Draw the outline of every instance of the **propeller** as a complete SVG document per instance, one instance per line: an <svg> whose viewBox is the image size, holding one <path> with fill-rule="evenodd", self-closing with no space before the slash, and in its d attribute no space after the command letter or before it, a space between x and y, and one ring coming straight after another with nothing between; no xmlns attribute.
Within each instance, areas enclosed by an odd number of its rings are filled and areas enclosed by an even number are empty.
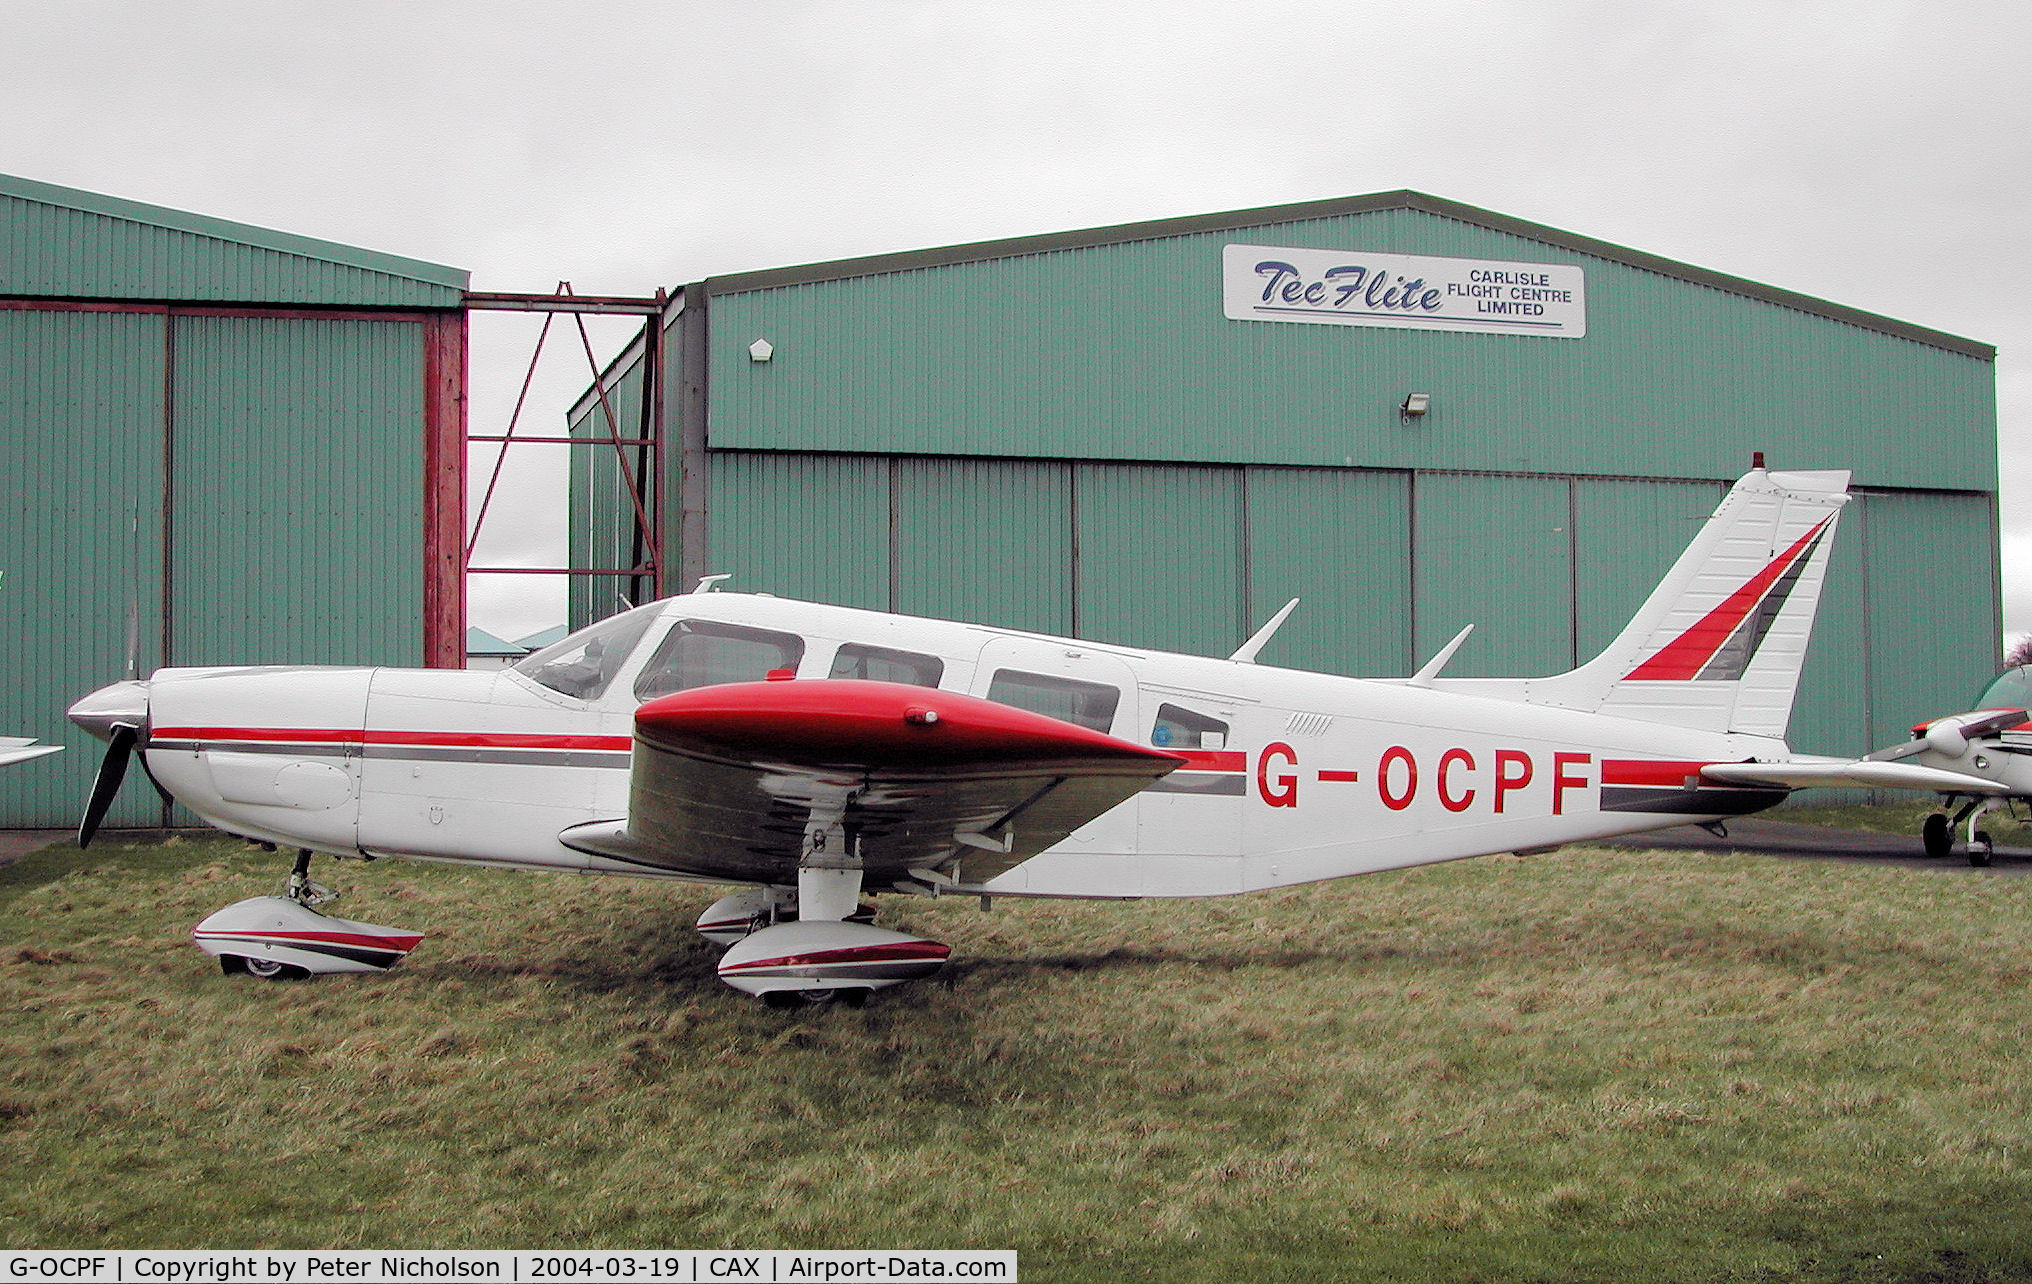
<svg viewBox="0 0 2032 1284"><path fill-rule="evenodd" d="M78 832L79 846L86 846L98 830L123 784L129 760L148 738L150 728L149 685L146 681L121 681L88 694L71 706L66 715L77 727L107 743ZM144 756L142 769L148 770Z"/></svg>
<svg viewBox="0 0 2032 1284"><path fill-rule="evenodd" d="M66 711L71 721L90 734L106 740L108 747L102 759L76 836L80 848L88 847L121 789L130 759L149 730L148 683L139 678L141 624L138 586L130 583L126 623L124 679L85 696ZM139 508L130 512L130 539L135 565L140 566ZM144 754L141 761L143 771L167 808L175 799L150 772Z"/></svg>
<svg viewBox="0 0 2032 1284"><path fill-rule="evenodd" d="M130 723L115 723L109 729L107 751L101 762L78 833L78 843L81 849L88 846L118 793L126 772L127 765L139 736L139 728Z"/></svg>

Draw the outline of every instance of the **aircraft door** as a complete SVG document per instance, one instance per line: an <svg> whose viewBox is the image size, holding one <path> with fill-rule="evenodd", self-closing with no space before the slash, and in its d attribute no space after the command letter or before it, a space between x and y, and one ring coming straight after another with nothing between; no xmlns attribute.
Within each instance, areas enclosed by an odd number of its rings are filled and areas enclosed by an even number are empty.
<svg viewBox="0 0 2032 1284"><path fill-rule="evenodd" d="M981 651L970 694L1098 730L1132 742L1141 742L1136 684L1129 666L1117 657L1072 643L1020 637L996 637ZM1133 797L1088 823L1059 844L1057 850L1086 853L1132 853L1136 852L1138 800Z"/></svg>

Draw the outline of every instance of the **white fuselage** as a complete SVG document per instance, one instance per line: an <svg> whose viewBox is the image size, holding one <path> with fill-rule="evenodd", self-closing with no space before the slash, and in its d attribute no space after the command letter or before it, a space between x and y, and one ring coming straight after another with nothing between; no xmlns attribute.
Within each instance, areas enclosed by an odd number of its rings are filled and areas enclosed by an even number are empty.
<svg viewBox="0 0 2032 1284"><path fill-rule="evenodd" d="M1682 728L1479 695L1473 682L1417 684L1356 679L744 594L702 593L640 608L651 619L597 699L568 695L518 671L261 668L162 670L149 681L147 764L161 784L209 824L248 837L328 852L655 875L660 872L576 852L558 841L563 829L627 814L633 713L643 699L638 682L680 620L768 632L797 640L799 678L838 676L842 652L935 659L940 688L998 699L1010 679L1057 688L1115 737L1185 755L1187 765L1010 872L964 889L1007 896L1150 897L1228 894L1496 852L1539 848L1757 810L1783 794L1700 784L1699 765L1786 753L1782 740ZM719 681L760 679L763 672L727 673Z"/></svg>

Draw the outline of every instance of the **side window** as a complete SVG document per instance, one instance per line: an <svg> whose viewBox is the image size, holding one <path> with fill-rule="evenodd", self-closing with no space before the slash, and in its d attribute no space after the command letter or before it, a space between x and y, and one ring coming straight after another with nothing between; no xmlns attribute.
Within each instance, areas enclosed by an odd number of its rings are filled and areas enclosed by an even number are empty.
<svg viewBox="0 0 2032 1284"><path fill-rule="evenodd" d="M656 616L662 612L662 604L651 604L597 623L527 657L513 666L517 672L559 693L587 700L597 700L606 690Z"/></svg>
<svg viewBox="0 0 2032 1284"><path fill-rule="evenodd" d="M676 691L727 683L761 681L771 670L795 668L803 654L804 640L795 635L709 621L681 620L671 630L636 680L635 697L644 701Z"/></svg>
<svg viewBox="0 0 2032 1284"><path fill-rule="evenodd" d="M1230 726L1223 721L1167 703L1160 704L1150 738L1152 744L1161 748L1217 750L1226 748Z"/></svg>
<svg viewBox="0 0 2032 1284"><path fill-rule="evenodd" d="M925 687L937 687L943 675L943 660L937 657L863 644L849 643L839 647L828 677L865 679Z"/></svg>
<svg viewBox="0 0 2032 1284"><path fill-rule="evenodd" d="M1028 710L1101 732L1110 731L1120 697L1120 691L1113 686L1059 677L1001 669L994 675L986 695L988 700Z"/></svg>

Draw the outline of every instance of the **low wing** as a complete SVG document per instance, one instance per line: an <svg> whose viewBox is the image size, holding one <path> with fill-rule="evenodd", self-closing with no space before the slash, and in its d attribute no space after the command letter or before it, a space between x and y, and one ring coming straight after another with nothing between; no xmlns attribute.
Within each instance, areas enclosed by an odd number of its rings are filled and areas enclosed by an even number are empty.
<svg viewBox="0 0 2032 1284"><path fill-rule="evenodd" d="M17 737L0 737L0 767L27 761L61 751L62 745L38 745L33 738Z"/></svg>
<svg viewBox="0 0 2032 1284"><path fill-rule="evenodd" d="M1994 781L1971 775L1893 761L1812 759L1779 763L1719 763L1702 766L1701 776L1719 783L1761 785L1791 788L1818 786L1895 788L1937 793L1997 796L2009 795L2010 789Z"/></svg>
<svg viewBox="0 0 2032 1284"><path fill-rule="evenodd" d="M1048 717L961 694L889 683L841 679L730 684L685 691L647 703L636 714L629 812L627 819L576 826L560 836L574 850L714 880L787 883L813 847L814 835L843 831L846 859L864 869L864 884L986 882L1057 842L1184 763L1182 758Z"/></svg>

